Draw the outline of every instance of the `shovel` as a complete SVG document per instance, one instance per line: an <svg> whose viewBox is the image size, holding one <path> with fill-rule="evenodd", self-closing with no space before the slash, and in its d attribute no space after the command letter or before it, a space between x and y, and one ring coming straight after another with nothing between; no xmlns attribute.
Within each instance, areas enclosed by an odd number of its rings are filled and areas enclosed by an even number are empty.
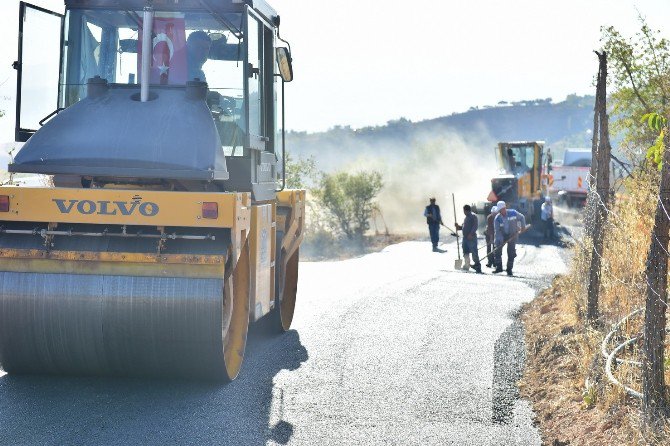
<svg viewBox="0 0 670 446"><path fill-rule="evenodd" d="M454 262L454 268L458 270L462 269L463 260L461 259L460 250L460 244L458 235L457 230L455 233L457 245L457 253L458 257ZM453 193L452 194L452 198L454 214L454 218L456 221L456 216L455 197Z"/></svg>
<svg viewBox="0 0 670 446"><path fill-rule="evenodd" d="M526 227L521 229L518 233L503 241L503 242L501 246L503 246L508 243L508 242L514 238L519 236L529 230L532 226L531 224L527 224ZM481 246L483 247L478 248L478 252L486 248L486 245Z"/></svg>

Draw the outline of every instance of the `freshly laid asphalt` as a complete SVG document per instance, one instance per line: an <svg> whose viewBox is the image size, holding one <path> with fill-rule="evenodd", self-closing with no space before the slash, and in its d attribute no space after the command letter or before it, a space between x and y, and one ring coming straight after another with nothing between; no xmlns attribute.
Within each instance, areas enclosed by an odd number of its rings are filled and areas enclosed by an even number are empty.
<svg viewBox="0 0 670 446"><path fill-rule="evenodd" d="M179 381L39 376L0 376L0 445L139 445L251 445L274 444L309 445L540 445L540 435L532 424L529 404L518 400L516 385L523 362L523 329L514 316L522 304L532 299L538 290L548 285L553 276L565 271L562 248L552 245L519 244L514 277L454 271L455 243L448 244L446 253L432 253L428 242L404 242L377 253L341 262L301 262L298 302L292 331L273 337L256 328L251 333L241 377L227 386Z"/></svg>

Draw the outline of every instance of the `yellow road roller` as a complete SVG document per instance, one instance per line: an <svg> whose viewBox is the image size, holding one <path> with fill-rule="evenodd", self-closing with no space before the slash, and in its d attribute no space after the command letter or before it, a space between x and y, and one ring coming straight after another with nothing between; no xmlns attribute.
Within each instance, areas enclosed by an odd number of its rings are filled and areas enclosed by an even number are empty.
<svg viewBox="0 0 670 446"><path fill-rule="evenodd" d="M297 292L299 248L303 236L305 191L285 189L284 84L293 78L289 44L279 37L279 15L262 0L65 0L64 15L21 2L17 70L16 141L24 143L7 169L12 173L41 175L47 181L43 187L5 185L0 188L0 366L7 372L94 375L172 376L230 381L238 375L242 363L249 324L263 318L277 333L290 329Z"/></svg>

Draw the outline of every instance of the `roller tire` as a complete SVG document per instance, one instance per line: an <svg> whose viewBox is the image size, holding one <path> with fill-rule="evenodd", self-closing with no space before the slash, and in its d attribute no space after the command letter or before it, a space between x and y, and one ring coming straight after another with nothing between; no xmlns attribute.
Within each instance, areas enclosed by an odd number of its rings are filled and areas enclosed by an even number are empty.
<svg viewBox="0 0 670 446"><path fill-rule="evenodd" d="M281 250L281 244L284 234L281 232L277 232L277 244L279 252L277 256L279 266L276 275L276 288L274 309L271 313L271 328L274 333L283 333L290 329L294 314L297 291L299 260L299 249L294 252L287 260L285 251Z"/></svg>
<svg viewBox="0 0 670 446"><path fill-rule="evenodd" d="M222 323L223 343L223 376L214 376L213 379L220 379L225 382L230 382L238 376L244 357L249 326L250 304L250 271L249 242L247 241L244 246L234 271L225 281L224 292L224 299ZM231 308L229 296L233 299Z"/></svg>

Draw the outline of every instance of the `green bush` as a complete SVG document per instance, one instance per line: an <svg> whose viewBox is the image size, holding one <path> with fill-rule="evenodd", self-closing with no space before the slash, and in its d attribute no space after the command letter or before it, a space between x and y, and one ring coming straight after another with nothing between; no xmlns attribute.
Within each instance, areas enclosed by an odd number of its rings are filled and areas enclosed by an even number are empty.
<svg viewBox="0 0 670 446"><path fill-rule="evenodd" d="M382 177L378 171L351 173L345 172L338 172L331 174L324 174L321 179L319 188L316 192L319 201L328 212L332 226L337 230L342 233L349 239L361 239L370 226L370 218L377 205L373 200L381 190L383 186Z"/></svg>

